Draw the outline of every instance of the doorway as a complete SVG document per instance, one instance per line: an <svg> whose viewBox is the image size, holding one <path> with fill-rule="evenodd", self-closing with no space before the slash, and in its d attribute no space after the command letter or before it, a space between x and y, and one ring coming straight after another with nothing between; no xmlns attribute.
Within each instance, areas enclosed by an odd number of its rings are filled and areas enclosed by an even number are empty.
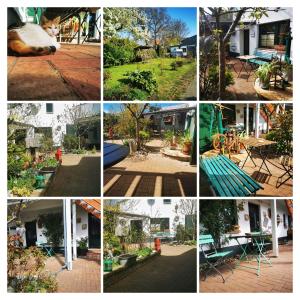
<svg viewBox="0 0 300 300"><path fill-rule="evenodd" d="M249 55L249 29L246 29L242 32L244 32L244 55Z"/></svg>
<svg viewBox="0 0 300 300"><path fill-rule="evenodd" d="M100 248L100 220L96 217L93 215L89 213L88 216L88 236L89 248Z"/></svg>
<svg viewBox="0 0 300 300"><path fill-rule="evenodd" d="M252 203L248 203L249 211L250 227L250 231L252 232L256 232L260 231L260 210L259 205L257 205Z"/></svg>
<svg viewBox="0 0 300 300"><path fill-rule="evenodd" d="M25 227L26 231L25 233L26 239L26 246L28 247L35 246L36 244L37 238L36 221L35 219L34 221L28 222L25 223Z"/></svg>

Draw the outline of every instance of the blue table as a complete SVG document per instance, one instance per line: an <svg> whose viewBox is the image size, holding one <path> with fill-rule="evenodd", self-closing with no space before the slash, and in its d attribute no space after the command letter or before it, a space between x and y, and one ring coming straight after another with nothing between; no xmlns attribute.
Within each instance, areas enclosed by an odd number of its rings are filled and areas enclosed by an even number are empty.
<svg viewBox="0 0 300 300"><path fill-rule="evenodd" d="M122 145L110 143L104 143L104 169L106 169L116 164L126 158L129 153L129 147Z"/></svg>

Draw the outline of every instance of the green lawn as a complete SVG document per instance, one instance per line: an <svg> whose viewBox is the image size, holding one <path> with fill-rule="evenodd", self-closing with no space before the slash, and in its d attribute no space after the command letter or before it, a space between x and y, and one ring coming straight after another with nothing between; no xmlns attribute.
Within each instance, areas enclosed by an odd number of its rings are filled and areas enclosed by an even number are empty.
<svg viewBox="0 0 300 300"><path fill-rule="evenodd" d="M104 69L104 72L109 71L110 77L105 81L104 92L104 99L109 100L112 91L119 88L123 85L120 80L126 78L125 73L137 70L143 71L144 70L149 70L153 72L157 82L158 88L156 93L148 97L149 100L180 100L184 99L184 94L196 75L196 59L191 59L193 60L183 58L181 59L184 63L182 67L178 67L177 70L172 70L170 64L176 60L173 58L156 58L143 63L142 62L107 68ZM190 93L196 100L196 89L194 92Z"/></svg>

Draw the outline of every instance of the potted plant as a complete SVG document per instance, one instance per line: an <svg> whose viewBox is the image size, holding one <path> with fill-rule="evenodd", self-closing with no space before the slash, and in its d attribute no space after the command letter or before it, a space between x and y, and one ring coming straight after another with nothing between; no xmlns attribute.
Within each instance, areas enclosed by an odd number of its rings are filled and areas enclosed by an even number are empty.
<svg viewBox="0 0 300 300"><path fill-rule="evenodd" d="M176 141L176 137L172 130L168 130L164 133L164 137L166 141L167 145L169 145L170 149L176 149L177 145Z"/></svg>
<svg viewBox="0 0 300 300"><path fill-rule="evenodd" d="M192 145L192 141L191 136L189 132L190 131L186 131L182 138L181 142L182 144L182 152L187 155L189 155L191 151Z"/></svg>
<svg viewBox="0 0 300 300"><path fill-rule="evenodd" d="M260 66L255 73L259 80L260 87L263 89L269 89L270 85L270 80L272 75L275 75L279 68L278 62L275 60L270 63L267 63Z"/></svg>
<svg viewBox="0 0 300 300"><path fill-rule="evenodd" d="M87 244L88 238L86 237L82 237L78 242L77 252L78 256L86 256L87 252L88 252L88 248Z"/></svg>
<svg viewBox="0 0 300 300"><path fill-rule="evenodd" d="M119 262L121 266L126 266L126 267L134 265L136 263L137 255L133 254L129 254L130 253L126 254L123 254L119 255Z"/></svg>

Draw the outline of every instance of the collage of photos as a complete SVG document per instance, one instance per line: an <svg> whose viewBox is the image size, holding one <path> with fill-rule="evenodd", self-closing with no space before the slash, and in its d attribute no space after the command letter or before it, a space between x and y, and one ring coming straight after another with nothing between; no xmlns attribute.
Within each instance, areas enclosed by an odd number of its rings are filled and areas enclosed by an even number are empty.
<svg viewBox="0 0 300 300"><path fill-rule="evenodd" d="M7 293L260 293L293 293L293 26L293 7L107 7L7 7L7 251Z"/></svg>

